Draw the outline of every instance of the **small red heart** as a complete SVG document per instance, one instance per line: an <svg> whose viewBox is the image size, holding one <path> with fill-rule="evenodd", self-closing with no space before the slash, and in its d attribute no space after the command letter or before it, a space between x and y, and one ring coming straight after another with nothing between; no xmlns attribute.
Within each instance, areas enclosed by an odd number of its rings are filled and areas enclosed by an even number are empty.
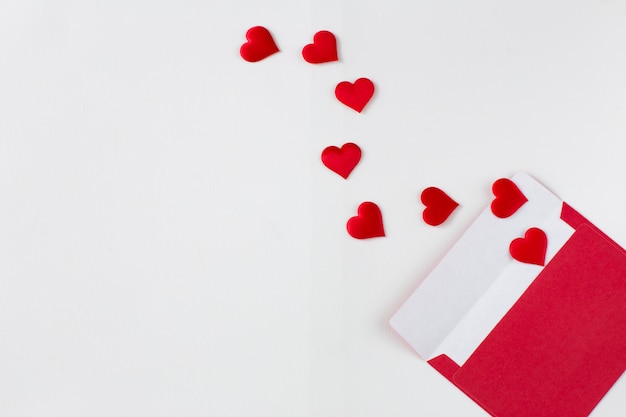
<svg viewBox="0 0 626 417"><path fill-rule="evenodd" d="M322 163L328 168L338 174L346 180L350 174L359 162L361 158L361 150L359 146L353 143L346 143L340 148L334 146L330 146L324 149L321 155Z"/></svg>
<svg viewBox="0 0 626 417"><path fill-rule="evenodd" d="M338 56L337 52L336 39L333 33L323 30L325 31L318 31L313 38L313 43L305 46L302 51L302 55L305 60L306 61L313 64L317 64L329 62L338 61Z"/></svg>
<svg viewBox="0 0 626 417"><path fill-rule="evenodd" d="M347 223L347 230L350 235L351 236L357 239L364 239L385 236L381 211L375 203L371 202L363 202L358 206L357 216L350 218Z"/></svg>
<svg viewBox="0 0 626 417"><path fill-rule="evenodd" d="M240 49L240 54L245 61L252 62L257 62L279 51L279 50L270 32L264 27L260 26L256 26L249 29L246 33L247 42L242 45Z"/></svg>
<svg viewBox="0 0 626 417"><path fill-rule="evenodd" d="M491 204L491 210L494 215L500 218L506 218L512 215L529 200L526 197L520 190L514 182L506 178L501 178L494 182L492 186L492 191L495 197Z"/></svg>
<svg viewBox="0 0 626 417"><path fill-rule="evenodd" d="M547 237L544 231L538 228L533 227L526 231L524 238L518 238L513 240L510 244L509 250L512 257L521 262L544 266L547 248Z"/></svg>
<svg viewBox="0 0 626 417"><path fill-rule="evenodd" d="M373 82L366 78L359 78L353 83L346 81L340 82L335 89L335 97L342 103L360 113L372 97L374 93L375 89Z"/></svg>
<svg viewBox="0 0 626 417"><path fill-rule="evenodd" d="M421 202L426 206L422 215L424 221L431 226L436 226L442 224L452 213L459 205L443 191L436 187L428 187L421 192Z"/></svg>

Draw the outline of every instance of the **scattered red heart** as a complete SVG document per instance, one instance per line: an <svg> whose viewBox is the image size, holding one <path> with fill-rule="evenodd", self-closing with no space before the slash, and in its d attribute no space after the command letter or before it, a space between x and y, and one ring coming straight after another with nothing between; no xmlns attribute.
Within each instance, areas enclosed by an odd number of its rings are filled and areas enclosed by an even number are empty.
<svg viewBox="0 0 626 417"><path fill-rule="evenodd" d="M334 34L328 31L318 31L313 38L313 43L305 46L302 51L302 55L305 60L306 61L313 64L317 64L329 62L338 61L338 57L336 41Z"/></svg>
<svg viewBox="0 0 626 417"><path fill-rule="evenodd" d="M325 166L345 179L347 179L350 174L359 162L361 158L361 150L359 146L353 143L346 143L339 148L335 146L330 146L324 149L321 155L322 161Z"/></svg>
<svg viewBox="0 0 626 417"><path fill-rule="evenodd" d="M249 29L246 33L247 42L242 45L240 49L240 54L245 61L252 62L257 62L279 51L279 50L270 32L264 27L260 26L256 26Z"/></svg>
<svg viewBox="0 0 626 417"><path fill-rule="evenodd" d="M495 197L491 204L491 210L494 215L500 218L507 218L514 214L519 208L525 204L528 200L512 180L505 178L501 178L494 182L492 186L492 191Z"/></svg>
<svg viewBox="0 0 626 417"><path fill-rule="evenodd" d="M340 102L360 113L364 108L373 96L375 89L375 87L372 81L366 78L359 78L353 83L346 81L340 82L335 89L335 96Z"/></svg>
<svg viewBox="0 0 626 417"><path fill-rule="evenodd" d="M547 248L547 237L544 231L538 228L533 227L526 231L524 238L518 238L513 240L510 244L509 250L512 257L521 262L539 265L541 266L545 265L545 260Z"/></svg>
<svg viewBox="0 0 626 417"><path fill-rule="evenodd" d="M459 205L443 191L436 187L428 187L421 192L421 202L426 206L422 214L423 219L428 225L435 226L442 224L446 220Z"/></svg>
<svg viewBox="0 0 626 417"><path fill-rule="evenodd" d="M357 215L349 219L347 223L347 230L350 235L351 236L357 239L364 239L385 236L381 211L375 203L371 202L364 202L358 206Z"/></svg>

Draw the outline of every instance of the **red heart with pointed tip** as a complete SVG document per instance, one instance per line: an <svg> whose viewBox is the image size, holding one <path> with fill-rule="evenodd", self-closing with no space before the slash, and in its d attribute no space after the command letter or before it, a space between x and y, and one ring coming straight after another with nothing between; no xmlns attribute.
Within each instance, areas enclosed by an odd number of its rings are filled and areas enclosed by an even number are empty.
<svg viewBox="0 0 626 417"><path fill-rule="evenodd" d="M305 60L306 61L313 64L317 64L329 62L338 61L338 56L337 52L336 39L333 33L323 30L316 33L313 38L313 43L305 46L302 51L302 55Z"/></svg>
<svg viewBox="0 0 626 417"><path fill-rule="evenodd" d="M321 155L322 162L325 166L345 179L347 179L350 174L359 162L361 158L361 150L359 146L353 143L346 143L340 148L334 146L330 146L324 149Z"/></svg>
<svg viewBox="0 0 626 417"><path fill-rule="evenodd" d="M422 214L423 219L428 225L435 226L442 224L452 213L459 205L443 191L436 187L428 187L421 192L421 202L426 206Z"/></svg>
<svg viewBox="0 0 626 417"><path fill-rule="evenodd" d="M372 81L366 78L359 78L353 83L346 81L340 82L335 89L335 96L340 102L360 113L364 108L373 96L375 89L375 87Z"/></svg>
<svg viewBox="0 0 626 417"><path fill-rule="evenodd" d="M495 197L491 204L491 210L494 215L500 218L506 218L512 215L529 200L526 197L520 190L514 182L506 178L501 178L494 182L492 186L492 191Z"/></svg>
<svg viewBox="0 0 626 417"><path fill-rule="evenodd" d="M511 243L509 249L511 256L515 259L521 262L544 266L547 248L547 237L544 231L534 227L527 230L524 237L515 239Z"/></svg>
<svg viewBox="0 0 626 417"><path fill-rule="evenodd" d="M364 239L385 236L381 211L375 203L371 202L363 202L358 206L357 216L350 218L347 223L347 231L353 238L360 239Z"/></svg>
<svg viewBox="0 0 626 417"><path fill-rule="evenodd" d="M256 26L249 29L246 33L247 42L242 45L240 49L240 54L245 61L252 62L257 62L279 51L279 50L270 32L264 27L260 26Z"/></svg>

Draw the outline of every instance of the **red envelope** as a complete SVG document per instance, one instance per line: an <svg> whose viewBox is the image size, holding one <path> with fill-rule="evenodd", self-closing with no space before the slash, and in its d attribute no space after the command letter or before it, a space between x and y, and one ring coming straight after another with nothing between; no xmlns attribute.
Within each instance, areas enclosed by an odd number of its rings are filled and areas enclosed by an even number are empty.
<svg viewBox="0 0 626 417"><path fill-rule="evenodd" d="M432 366L492 415L498 417L583 417L589 414L626 369L626 252L569 206L558 199L526 174L518 174L512 180L529 200L508 218L498 219L488 208L392 318L391 324ZM513 257L504 242L521 238L530 223L546 233L548 244L545 266L521 262ZM463 291L469 295L460 308L451 308L445 304L463 300ZM471 248L482 240L483 249ZM445 286L460 282L460 286L453 289ZM467 289L477 286L482 290L473 292ZM428 315L437 324L428 325ZM457 264L457 277L451 277ZM504 263L503 254L508 251L508 258ZM436 302L428 303L424 300L434 298ZM559 208L558 216L553 215L555 208ZM481 275L474 284L470 280Z"/></svg>

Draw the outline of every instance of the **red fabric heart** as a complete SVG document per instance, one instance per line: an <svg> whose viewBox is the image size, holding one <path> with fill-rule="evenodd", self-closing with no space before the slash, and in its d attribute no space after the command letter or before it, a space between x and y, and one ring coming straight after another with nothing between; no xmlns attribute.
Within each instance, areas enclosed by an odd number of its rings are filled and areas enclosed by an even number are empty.
<svg viewBox="0 0 626 417"><path fill-rule="evenodd" d="M366 78L359 78L353 83L346 81L340 82L335 89L335 97L342 103L360 113L373 96L375 89L373 82Z"/></svg>
<svg viewBox="0 0 626 417"><path fill-rule="evenodd" d="M442 224L452 213L459 205L443 191L436 187L428 187L421 192L421 202L426 206L422 214L423 219L428 225L435 226Z"/></svg>
<svg viewBox="0 0 626 417"><path fill-rule="evenodd" d="M375 203L371 202L364 202L358 206L357 216L350 218L347 223L347 230L350 235L351 236L357 239L364 239L385 236L381 211Z"/></svg>
<svg viewBox="0 0 626 417"><path fill-rule="evenodd" d="M509 250L512 257L521 262L544 266L547 248L547 237L544 231L538 228L533 227L526 231L524 238L518 238L513 240L510 244Z"/></svg>
<svg viewBox="0 0 626 417"><path fill-rule="evenodd" d="M526 197L520 190L514 182L506 178L501 178L494 182L492 186L492 191L495 197L491 204L491 210L494 215L500 218L506 218L512 215L529 200Z"/></svg>
<svg viewBox="0 0 626 417"><path fill-rule="evenodd" d="M271 34L265 27L260 26L256 26L249 29L246 33L247 42L242 45L240 49L240 54L245 61L252 62L257 62L279 51L279 50Z"/></svg>
<svg viewBox="0 0 626 417"><path fill-rule="evenodd" d="M313 43L305 46L302 51L302 55L305 60L306 61L313 64L317 64L329 62L338 61L336 41L334 34L328 31L318 31L313 38Z"/></svg>
<svg viewBox="0 0 626 417"><path fill-rule="evenodd" d="M353 143L346 143L340 148L334 146L330 146L324 149L321 155L322 163L328 168L338 174L346 180L350 174L359 162L361 158L361 150L359 146Z"/></svg>

